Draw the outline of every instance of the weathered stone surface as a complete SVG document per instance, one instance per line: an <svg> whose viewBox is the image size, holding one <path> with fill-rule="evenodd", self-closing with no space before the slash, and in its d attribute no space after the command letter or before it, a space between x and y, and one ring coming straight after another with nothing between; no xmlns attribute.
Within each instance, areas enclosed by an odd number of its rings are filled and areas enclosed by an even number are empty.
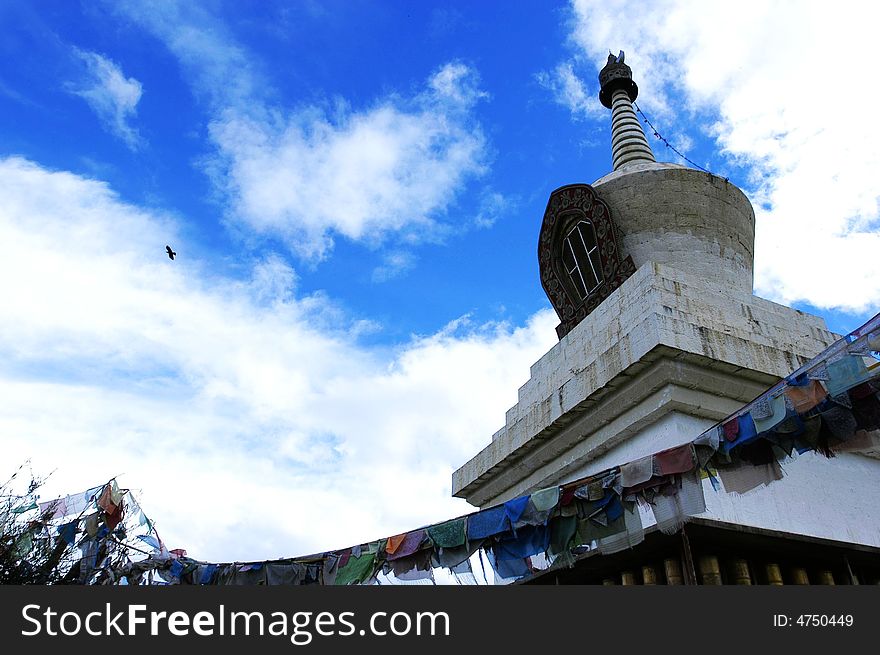
<svg viewBox="0 0 880 655"><path fill-rule="evenodd" d="M655 162L631 103L639 92L628 67L611 54L600 74L602 104L612 110L612 157L615 170L591 185L608 207L617 230L621 258L630 257L638 269L531 367L530 378L519 390L518 403L506 413L506 421L488 446L453 474L453 494L479 506L493 505L549 485L569 482L689 441L742 406L836 341L822 319L752 296L755 214L746 196L724 178L681 166ZM855 437L833 461L811 452L787 462L786 479L742 494L717 492L705 481L706 511L702 516L731 523L880 546L880 485L880 431ZM654 523L651 510L639 506L643 521Z"/></svg>
<svg viewBox="0 0 880 655"><path fill-rule="evenodd" d="M754 212L742 191L719 177L671 164L640 162L627 164L591 185L610 208L623 257L630 256L638 269L530 368L530 378L519 390L517 404L507 411L505 424L484 449L453 474L453 493L477 506L490 506L546 486L569 482L692 440L836 341L820 318L753 296ZM864 445L854 438L851 451L829 460L810 452L786 464L786 479L743 495L716 491L705 482L707 510L702 516L726 522L880 546L880 522L877 509L880 498L880 435L873 433ZM653 515L646 509L642 519L653 524Z"/></svg>
<svg viewBox="0 0 880 655"><path fill-rule="evenodd" d="M644 162L630 164L601 178L592 185L599 197L607 203L623 243L623 256L630 255L638 268L649 261L674 266L703 278L707 285L721 292L731 288L750 293L753 286L753 251L755 222L754 213L748 199L736 186L717 176L673 164Z"/></svg>
<svg viewBox="0 0 880 655"><path fill-rule="evenodd" d="M649 427L670 414L700 419L678 418L696 429L720 420L832 343L836 337L825 328L824 320L733 289L723 295L709 281L673 267L650 262L642 267L532 367L530 380L519 389L518 403L507 412L505 426L492 437L492 442L453 475L453 493L478 506L505 499L601 465L611 466L629 461L634 446L622 446L637 435L637 451L646 454L673 445ZM613 451L615 461L600 456Z"/></svg>

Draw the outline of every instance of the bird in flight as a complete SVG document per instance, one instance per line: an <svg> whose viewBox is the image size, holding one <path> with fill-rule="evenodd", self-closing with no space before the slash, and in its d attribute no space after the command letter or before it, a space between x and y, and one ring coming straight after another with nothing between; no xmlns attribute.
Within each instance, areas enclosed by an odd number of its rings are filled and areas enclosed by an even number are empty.
<svg viewBox="0 0 880 655"><path fill-rule="evenodd" d="M166 249L168 256L171 260L174 260L175 256L177 253L174 251L172 249L169 245L166 245Z"/></svg>

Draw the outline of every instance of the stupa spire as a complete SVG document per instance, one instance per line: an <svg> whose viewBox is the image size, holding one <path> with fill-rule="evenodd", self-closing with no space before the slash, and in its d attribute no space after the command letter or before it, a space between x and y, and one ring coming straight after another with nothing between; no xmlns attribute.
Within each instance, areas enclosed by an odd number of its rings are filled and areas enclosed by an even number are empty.
<svg viewBox="0 0 880 655"><path fill-rule="evenodd" d="M638 94L638 87L632 79L632 72L630 67L624 63L624 54L622 50L618 56L610 54L607 62L599 74L600 87L599 99L604 106L612 110L612 155L613 167L615 171L627 164L635 162L652 162L656 161L632 105Z"/></svg>

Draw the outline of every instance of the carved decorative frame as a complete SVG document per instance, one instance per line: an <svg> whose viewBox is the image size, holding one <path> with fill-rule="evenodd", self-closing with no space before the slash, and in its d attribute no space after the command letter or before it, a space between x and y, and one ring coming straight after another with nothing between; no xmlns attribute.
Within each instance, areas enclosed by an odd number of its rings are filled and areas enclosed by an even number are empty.
<svg viewBox="0 0 880 655"><path fill-rule="evenodd" d="M635 271L635 266L630 256L622 259L616 231L609 208L597 195L593 188L585 184L573 184L561 187L551 193L541 226L538 245L538 254L541 283L561 321L556 330L560 339L589 314ZM582 301L578 296L565 270L562 260L562 245L566 234L580 221L590 221L595 228L603 278L602 283Z"/></svg>

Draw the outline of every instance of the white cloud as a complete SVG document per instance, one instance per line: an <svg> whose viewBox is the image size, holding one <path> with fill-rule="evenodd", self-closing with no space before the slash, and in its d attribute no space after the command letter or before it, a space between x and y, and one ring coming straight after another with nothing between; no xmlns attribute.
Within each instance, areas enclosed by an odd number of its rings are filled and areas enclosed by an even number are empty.
<svg viewBox="0 0 880 655"><path fill-rule="evenodd" d="M389 97L360 112L341 107L332 119L313 106L290 114L280 126L230 109L211 124L211 136L219 148L225 183L231 194L234 217L258 233L280 235L302 257L319 259L327 253L336 234L377 246L393 233L408 243L435 237L445 229L440 219L468 179L483 173L486 143L479 127L472 121L468 110L480 96L474 71L459 64L447 64L429 78L426 90L412 98Z"/></svg>
<svg viewBox="0 0 880 655"><path fill-rule="evenodd" d="M559 104L568 108L574 120L581 120L585 118L596 118L605 116L605 110L594 96L598 93L598 84L595 91L591 89L575 74L573 61L559 63L553 72L540 71L535 78L541 86L552 92L555 101Z"/></svg>
<svg viewBox="0 0 880 655"><path fill-rule="evenodd" d="M687 119L680 112L697 111L715 113L718 121L711 127L723 152L752 168L752 177L747 188L757 212L756 292L784 303L806 301L823 308L865 311L880 304L880 268L875 264L880 238L877 230L880 189L880 132L871 126L871 111L880 99L878 87L867 82L879 64L874 26L880 21L880 6L861 3L857 12L840 12L825 3L750 2L747 9L735 3L675 0L646 4L636 11L627 4L575 0L572 38L592 62L601 67L609 50L624 49L640 88L640 104L662 118L661 132L672 141Z"/></svg>
<svg viewBox="0 0 880 655"><path fill-rule="evenodd" d="M476 216L473 220L473 224L479 228L489 228L504 214L513 211L518 201L514 198L505 197L504 195L486 188L481 195L479 210Z"/></svg>
<svg viewBox="0 0 880 655"><path fill-rule="evenodd" d="M213 15L204 4L171 0L113 0L107 4L110 9L117 12L159 38L177 59L198 97L205 99L215 108L225 106L245 106L257 99L271 94L272 90L259 67L244 47L235 42L227 26Z"/></svg>
<svg viewBox="0 0 880 655"><path fill-rule="evenodd" d="M117 64L100 54L74 49L75 55L85 63L87 73L84 79L70 85L71 91L84 99L110 132L125 142L133 151L141 145L142 140L137 130L130 125L130 121L136 114L136 109L143 92L141 83L133 77L126 78Z"/></svg>
<svg viewBox="0 0 880 655"><path fill-rule="evenodd" d="M172 219L121 202L105 184L63 172L51 172L19 159L0 160L0 238L10 246L0 264L0 396L5 400L0 422L5 461L12 467L30 457L38 474L58 469L45 493L73 493L120 474L122 483L140 489L143 506L170 547L185 547L195 557L224 560L290 556L352 545L467 512L468 505L450 497L451 473L481 447L501 423L533 361L555 342L553 312L539 312L522 328L456 322L437 334L413 339L392 351L359 346L357 335L366 327L348 318L323 297L297 294L295 272L277 255L254 263L249 279L226 278L191 254L194 249ZM164 254L165 243L172 243L180 256L172 263Z"/></svg>
<svg viewBox="0 0 880 655"><path fill-rule="evenodd" d="M481 98L487 98L488 94L479 89L479 80L474 70L459 62L452 62L441 67L428 81L428 87L440 98L446 99L452 102L454 106L468 108Z"/></svg>
<svg viewBox="0 0 880 655"><path fill-rule="evenodd" d="M161 39L178 60L197 92L209 100L211 118L208 130L218 153L207 168L229 203L231 225L250 233L281 238L298 256L315 262L328 254L337 235L376 247L394 238L397 244L439 239L449 231L445 215L467 182L485 172L488 145L473 111L476 102L488 96L480 89L477 71L460 62L447 62L427 78L424 90L408 97L390 94L363 108L353 108L344 100L338 100L332 112L304 102L293 108L279 107L258 63L221 22L202 7L170 2L139 3L123 2L118 8Z"/></svg>
<svg viewBox="0 0 880 655"><path fill-rule="evenodd" d="M376 283L380 283L388 281L401 275L415 265L416 259L412 253L400 250L395 250L384 254L382 264L374 269L371 276L372 281Z"/></svg>

